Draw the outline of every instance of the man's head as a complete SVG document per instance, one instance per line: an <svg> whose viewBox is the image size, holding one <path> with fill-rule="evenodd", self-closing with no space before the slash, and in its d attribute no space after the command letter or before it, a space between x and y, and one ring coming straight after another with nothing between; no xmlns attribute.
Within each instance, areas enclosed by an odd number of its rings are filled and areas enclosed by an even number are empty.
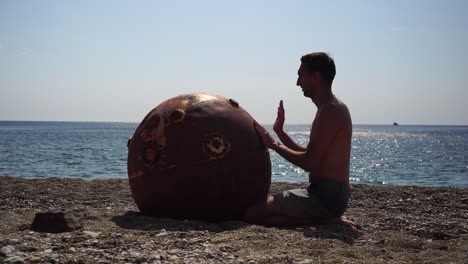
<svg viewBox="0 0 468 264"><path fill-rule="evenodd" d="M315 52L302 56L301 61L301 65L298 72L298 76L297 85L301 87L306 97L312 97L314 91L312 90L322 87L331 88L332 83L336 73L335 64L332 58L327 54L323 52Z"/></svg>

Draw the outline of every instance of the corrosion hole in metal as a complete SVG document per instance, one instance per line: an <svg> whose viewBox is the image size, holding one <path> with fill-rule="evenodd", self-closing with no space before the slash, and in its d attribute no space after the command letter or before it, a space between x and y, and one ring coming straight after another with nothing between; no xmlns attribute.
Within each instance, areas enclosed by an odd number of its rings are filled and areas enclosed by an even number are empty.
<svg viewBox="0 0 468 264"><path fill-rule="evenodd" d="M158 152L153 149L154 148L147 147L146 149L145 147L143 154L143 158L146 163L153 164L157 162L159 158Z"/></svg>
<svg viewBox="0 0 468 264"><path fill-rule="evenodd" d="M221 158L230 151L231 145L228 139L225 137L221 135L211 135L207 137L206 138L204 142L204 151L210 155L212 159L213 158Z"/></svg>
<svg viewBox="0 0 468 264"><path fill-rule="evenodd" d="M176 109L172 111L169 117L170 120L175 123L181 122L184 118L185 116L185 112L181 109Z"/></svg>

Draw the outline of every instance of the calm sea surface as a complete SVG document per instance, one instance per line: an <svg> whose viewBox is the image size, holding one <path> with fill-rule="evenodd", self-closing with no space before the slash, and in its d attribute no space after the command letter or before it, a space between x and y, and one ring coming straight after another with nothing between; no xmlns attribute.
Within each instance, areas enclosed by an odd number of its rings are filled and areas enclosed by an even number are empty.
<svg viewBox="0 0 468 264"><path fill-rule="evenodd" d="M87 179L126 178L127 140L133 135L138 123L93 123L71 122L20 122L0 121L0 175L41 178L46 177L77 177ZM351 182L355 183L379 185L386 184L432 186L451 186L468 187L468 126L389 126L355 125L353 135L351 169ZM287 162L275 153L271 152L273 181L304 182L308 180L308 174L301 169ZM306 145L309 133L309 125L291 125L286 127L290 136L300 144Z"/></svg>

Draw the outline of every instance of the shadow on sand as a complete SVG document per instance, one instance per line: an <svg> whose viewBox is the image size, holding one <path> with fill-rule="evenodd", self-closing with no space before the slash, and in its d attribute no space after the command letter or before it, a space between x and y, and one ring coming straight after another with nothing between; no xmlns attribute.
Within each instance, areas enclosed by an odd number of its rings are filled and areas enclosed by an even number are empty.
<svg viewBox="0 0 468 264"><path fill-rule="evenodd" d="M181 220L169 218L163 218L143 215L139 212L129 211L123 215L112 217L112 221L118 226L125 229L129 229L145 231L152 231L164 229L167 231L198 231L221 232L229 230L233 230L248 227L247 223L240 221L211 222L207 222L202 220Z"/></svg>
<svg viewBox="0 0 468 264"><path fill-rule="evenodd" d="M296 228L295 231L302 232L305 237L320 239L330 239L339 240L349 245L353 244L355 239L361 237L364 233L360 231L356 230L352 230L348 228L338 225L326 225L328 226L310 227L306 227Z"/></svg>
<svg viewBox="0 0 468 264"><path fill-rule="evenodd" d="M122 215L112 217L112 221L120 228L144 231L158 231L164 229L167 231L207 231L216 233L241 229L250 227L251 225L242 221L209 222L201 220L180 220L176 219L147 216L135 211L129 211ZM321 226L304 226L292 228L280 228L284 230L289 230L293 232L302 232L304 236L319 239L335 239L351 245L354 241L356 239L364 234L360 231L354 230L338 225L325 225Z"/></svg>

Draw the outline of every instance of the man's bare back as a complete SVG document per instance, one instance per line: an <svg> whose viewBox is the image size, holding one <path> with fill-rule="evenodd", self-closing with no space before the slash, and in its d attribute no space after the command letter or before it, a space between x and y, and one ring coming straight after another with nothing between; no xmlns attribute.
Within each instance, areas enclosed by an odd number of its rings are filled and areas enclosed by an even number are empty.
<svg viewBox="0 0 468 264"><path fill-rule="evenodd" d="M305 152L311 152L311 156L310 160L311 166L309 171L310 177L314 177L332 180L349 185L349 170L351 145L352 127L351 118L347 106L335 97L333 96L330 101L319 106L313 123L311 127L309 144Z"/></svg>

